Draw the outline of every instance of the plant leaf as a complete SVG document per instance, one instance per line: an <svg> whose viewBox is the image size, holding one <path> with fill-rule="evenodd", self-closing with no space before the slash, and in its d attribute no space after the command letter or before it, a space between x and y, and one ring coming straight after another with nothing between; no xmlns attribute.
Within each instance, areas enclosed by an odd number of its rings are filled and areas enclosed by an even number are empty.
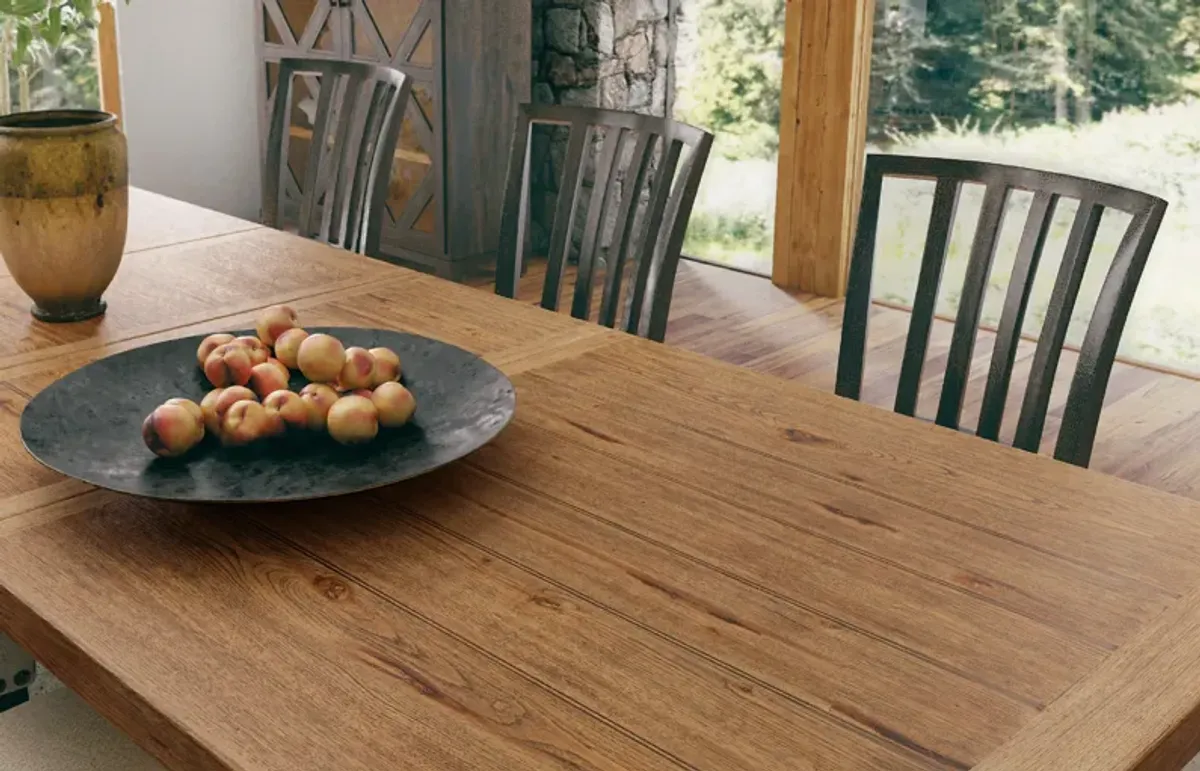
<svg viewBox="0 0 1200 771"><path fill-rule="evenodd" d="M27 20L23 19L18 22L16 38L16 45L13 60L18 66L24 62L25 56L33 38L32 29Z"/></svg>
<svg viewBox="0 0 1200 771"><path fill-rule="evenodd" d="M13 16L19 18L28 18L44 12L48 4L48 0L0 0L0 14Z"/></svg>
<svg viewBox="0 0 1200 771"><path fill-rule="evenodd" d="M41 28L41 36L52 51L57 49L62 37L63 30L62 23L62 8L58 5L53 5L49 10L45 19L40 26Z"/></svg>

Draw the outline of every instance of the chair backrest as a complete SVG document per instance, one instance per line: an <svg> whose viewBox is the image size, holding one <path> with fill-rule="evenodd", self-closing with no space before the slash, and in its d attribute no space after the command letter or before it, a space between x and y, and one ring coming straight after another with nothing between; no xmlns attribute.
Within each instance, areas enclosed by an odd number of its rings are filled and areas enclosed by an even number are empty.
<svg viewBox="0 0 1200 771"><path fill-rule="evenodd" d="M407 106L412 82L405 75L389 68L353 62L285 58L280 61L278 84L273 101L263 180L263 223L276 228L284 227L285 194L291 174L287 162L292 134L292 102L298 78L317 98L303 182L296 180L301 192L297 229L300 236L317 239L358 253L377 254L386 212L386 203L400 126Z"/></svg>
<svg viewBox="0 0 1200 771"><path fill-rule="evenodd" d="M1081 346L1055 451L1056 459L1087 467L1104 398L1121 335L1143 270L1167 208L1166 201L1141 192L1066 175L980 162L919 157L872 155L867 160L860 217L850 273L836 387L837 394L857 400L861 395L876 242L884 177L933 179L936 186L897 391L895 411L914 415L958 198L964 182L982 184L985 192L959 302L935 423L958 430L987 286L1009 198L1015 189L1034 193L1017 251L997 331L976 434L987 439L998 440L1027 308L1056 207L1063 198L1079 201L1034 355L1013 444L1035 454L1040 448L1055 375L1083 278L1105 208L1119 210L1132 216L1105 278Z"/></svg>
<svg viewBox="0 0 1200 771"><path fill-rule="evenodd" d="M541 304L546 309L558 311L565 267L573 242L585 181L585 154L599 141L593 186L581 228L577 275L571 311L575 318L589 319L599 256L604 244L608 243L598 321L602 324L659 341L663 339L685 232L712 143L712 135L700 129L668 119L616 111L562 106L520 106L509 164L497 266L496 292L515 298L529 233L530 162L533 124L566 126L569 134L548 249L548 263Z"/></svg>

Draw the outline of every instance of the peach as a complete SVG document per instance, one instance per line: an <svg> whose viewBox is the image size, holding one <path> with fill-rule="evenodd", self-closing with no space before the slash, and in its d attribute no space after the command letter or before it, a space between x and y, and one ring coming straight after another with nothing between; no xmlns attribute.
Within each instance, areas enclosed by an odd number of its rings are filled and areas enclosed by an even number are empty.
<svg viewBox="0 0 1200 771"><path fill-rule="evenodd" d="M194 418L199 429L203 432L205 425L204 415L201 407L193 401L182 398L173 398L164 403L167 405L173 405L180 406L187 410Z"/></svg>
<svg viewBox="0 0 1200 771"><path fill-rule="evenodd" d="M252 336L244 336L235 338L234 343L248 349L253 366L266 362L270 355L270 351L264 343L256 337Z"/></svg>
<svg viewBox="0 0 1200 771"><path fill-rule="evenodd" d="M212 410L215 420L214 435L220 435L222 431L225 417L231 407L236 403L242 401L257 401L257 396L248 388L241 386L226 388L213 403Z"/></svg>
<svg viewBox="0 0 1200 771"><path fill-rule="evenodd" d="M327 415L330 409L339 399L337 392L329 385L314 383L306 386L300 391L300 397L307 407L309 415L308 426L311 430L320 431L326 428Z"/></svg>
<svg viewBox="0 0 1200 771"><path fill-rule="evenodd" d="M342 372L345 361L345 350L341 342L332 336L324 334L314 334L306 338L300 345L297 358L298 367L306 378L313 382L322 383L331 383L336 381Z"/></svg>
<svg viewBox="0 0 1200 771"><path fill-rule="evenodd" d="M206 430L214 436L219 435L220 425L220 419L216 413L216 404L226 389L224 388L216 388L209 392L203 399L200 404L203 415Z"/></svg>
<svg viewBox="0 0 1200 771"><path fill-rule="evenodd" d="M200 344L197 353L198 363L202 368L209 355L217 348L223 345L229 344L235 340L233 335L221 333L207 336Z"/></svg>
<svg viewBox="0 0 1200 771"><path fill-rule="evenodd" d="M330 408L327 418L327 429L334 440L345 445L366 443L374 439L379 430L378 413L372 401L362 396L350 395L340 399Z"/></svg>
<svg viewBox="0 0 1200 771"><path fill-rule="evenodd" d="M372 398L373 392L369 389L364 388L362 389L358 389L351 391L344 395L350 395L361 396L369 399Z"/></svg>
<svg viewBox="0 0 1200 771"><path fill-rule="evenodd" d="M277 415L286 428L303 429L308 427L309 417L309 407L299 394L286 390L277 390L268 395L263 401L263 405L269 413Z"/></svg>
<svg viewBox="0 0 1200 771"><path fill-rule="evenodd" d="M416 409L416 402L412 393L404 386L396 382L386 382L376 388L371 398L379 416L379 421L382 426L390 428L397 428L405 425L410 421Z"/></svg>
<svg viewBox="0 0 1200 771"><path fill-rule="evenodd" d="M264 398L268 395L279 390L288 390L288 377L281 372L280 368L268 362L265 362L254 367L251 374L250 387L260 398Z"/></svg>
<svg viewBox="0 0 1200 771"><path fill-rule="evenodd" d="M379 347L371 349L369 352L375 361L375 373L370 387L374 388L385 382L399 381L401 373L401 362L399 357L395 352L387 348Z"/></svg>
<svg viewBox="0 0 1200 771"><path fill-rule="evenodd" d="M204 437L203 427L198 425L192 412L183 406L176 404L164 404L155 409L144 421L142 429L143 438L148 448L158 456L172 458L182 456L197 445Z"/></svg>
<svg viewBox="0 0 1200 771"><path fill-rule="evenodd" d="M278 368L285 378L290 378L291 374L290 369L277 358L271 357L265 362Z"/></svg>
<svg viewBox="0 0 1200 771"><path fill-rule="evenodd" d="M227 387L233 385L245 386L249 381L253 364L247 349L235 343L231 343L220 346L213 351L206 360L204 366L204 373L214 387Z"/></svg>
<svg viewBox="0 0 1200 771"><path fill-rule="evenodd" d="M223 419L221 437L223 443L229 446L244 446L276 434L278 424L258 401L243 400L237 402L230 407Z"/></svg>
<svg viewBox="0 0 1200 771"><path fill-rule="evenodd" d="M286 331L276 339L274 347L276 358L290 369L298 369L298 356L300 346L309 335L305 330L298 328L293 328Z"/></svg>
<svg viewBox="0 0 1200 771"><path fill-rule="evenodd" d="M256 330L259 339L267 346L275 346L278 339L283 333L297 326L298 316L295 310L285 304L268 308L261 312L257 319Z"/></svg>
<svg viewBox="0 0 1200 771"><path fill-rule="evenodd" d="M360 347L351 347L346 349L344 363L338 379L339 386L345 390L353 390L370 388L374 379L375 361L369 351Z"/></svg>

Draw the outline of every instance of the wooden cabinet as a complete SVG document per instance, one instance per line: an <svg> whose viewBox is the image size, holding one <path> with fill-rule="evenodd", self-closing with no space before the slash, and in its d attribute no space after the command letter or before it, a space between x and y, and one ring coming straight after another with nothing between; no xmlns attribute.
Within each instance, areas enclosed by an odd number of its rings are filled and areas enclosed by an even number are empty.
<svg viewBox="0 0 1200 771"><path fill-rule="evenodd" d="M366 61L390 65L413 78L413 90L394 160L381 257L428 268L448 277L461 277L470 265L491 261L497 242L509 144L518 103L530 100L531 0L255 0L262 65L261 114L264 139L280 58L290 56ZM311 82L308 88L294 88L289 166L292 174L287 195L299 200L317 85Z"/></svg>

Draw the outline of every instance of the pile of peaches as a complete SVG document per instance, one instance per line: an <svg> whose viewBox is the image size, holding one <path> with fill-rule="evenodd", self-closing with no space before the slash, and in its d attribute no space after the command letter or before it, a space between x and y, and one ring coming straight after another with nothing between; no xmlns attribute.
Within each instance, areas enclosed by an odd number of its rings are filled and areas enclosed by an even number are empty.
<svg viewBox="0 0 1200 771"><path fill-rule="evenodd" d="M214 389L199 402L174 397L155 409L143 422L142 435L149 450L162 457L182 457L209 435L215 436L226 446L242 446L291 433L327 432L335 441L347 445L367 443L375 438L381 428L399 428L410 422L417 405L411 392L400 383L401 361L395 352L386 348L347 347L328 334L310 334L299 327L297 313L286 305L266 309L256 321L256 336L208 335L196 351L199 365ZM309 382L298 394L288 389L292 369L298 369Z"/></svg>

